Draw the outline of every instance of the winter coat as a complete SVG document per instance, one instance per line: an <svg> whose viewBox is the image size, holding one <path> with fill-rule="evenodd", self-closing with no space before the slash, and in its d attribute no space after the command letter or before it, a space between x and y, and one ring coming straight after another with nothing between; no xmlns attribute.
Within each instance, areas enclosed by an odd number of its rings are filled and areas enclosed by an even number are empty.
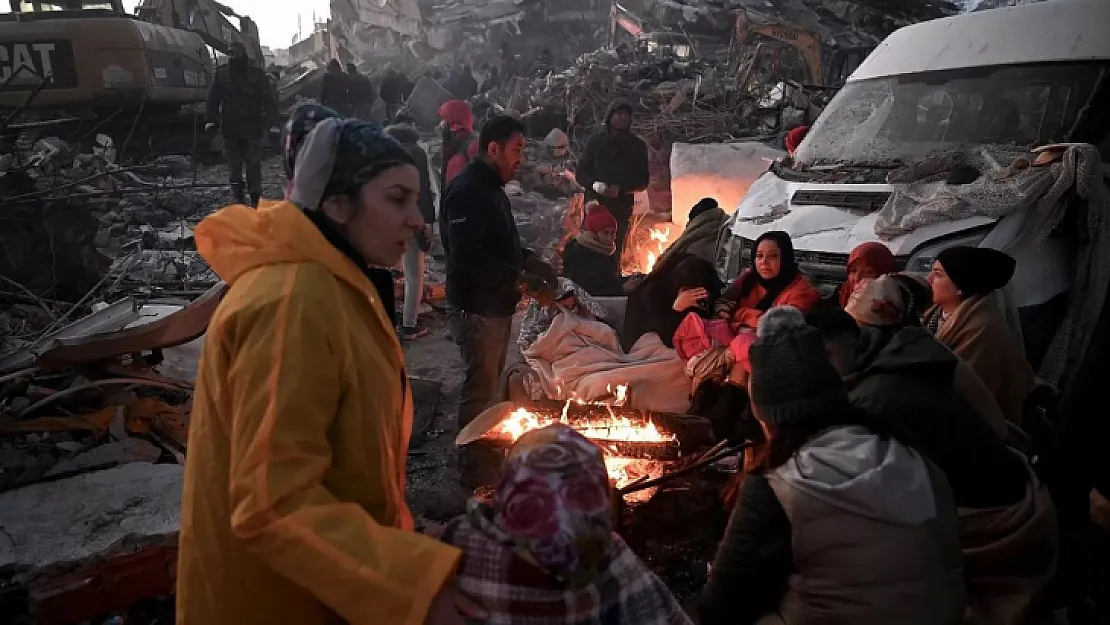
<svg viewBox="0 0 1110 625"><path fill-rule="evenodd" d="M234 69L228 64L217 70L209 92L206 108L206 123L218 123L222 136L229 138L258 139L264 136L268 129L279 121L277 106L272 86L269 79L263 70L249 65L241 70Z"/></svg>
<svg viewBox="0 0 1110 625"><path fill-rule="evenodd" d="M733 322L749 328L756 328L759 320L765 311L760 310L756 307L766 294L766 289L757 282L746 297L739 298L739 288L753 269L748 269L721 294L721 299L737 303L731 318ZM821 300L819 293L806 276L800 274L776 297L771 307L792 305L806 314L815 309Z"/></svg>
<svg viewBox="0 0 1110 625"><path fill-rule="evenodd" d="M615 253L607 255L589 248L572 239L566 245L563 251L563 275L579 285L594 297L609 297L624 296L623 282Z"/></svg>
<svg viewBox="0 0 1110 625"><path fill-rule="evenodd" d="M456 309L484 317L503 318L512 316L521 298L519 283L526 258L532 254L522 246L510 203L498 172L482 160L474 160L446 187L439 218L440 232L447 259L446 290L448 304Z"/></svg>
<svg viewBox="0 0 1110 625"><path fill-rule="evenodd" d="M958 507L985 508L1012 505L1025 495L1027 474L1020 460L1008 447L1002 437L956 386L955 379L962 362L921 327L905 327L888 336L879 328L865 328L862 335L859 369L846 378L850 399L855 406L897 425L913 442L916 448L938 467L947 477Z"/></svg>
<svg viewBox="0 0 1110 625"><path fill-rule="evenodd" d="M372 83L370 78L360 73L347 74L348 88L348 95L351 107L357 113L361 115L368 113L377 97Z"/></svg>
<svg viewBox="0 0 1110 625"><path fill-rule="evenodd" d="M384 76L380 88L380 96L385 103L391 105L399 105L403 103L405 96L407 78L403 74L389 69Z"/></svg>
<svg viewBox="0 0 1110 625"><path fill-rule="evenodd" d="M250 624L423 623L431 601L457 566L459 551L416 533L405 500L405 462L414 409L403 357L391 322L364 270L329 243L298 208L284 201L255 210L235 205L209 216L196 229L197 247L207 263L231 286L211 320L200 364L190 430L190 456L185 471L177 581L177 621L178 625Z"/></svg>
<svg viewBox="0 0 1110 625"><path fill-rule="evenodd" d="M646 189L649 183L649 168L647 147L644 141L631 133L614 133L611 129L611 119L617 109L630 106L626 101L618 100L612 103L606 114L606 129L589 138L575 173L577 181L586 191L586 200L597 200L617 217L630 215L634 204L633 193ZM595 182L619 185L619 195L614 199L596 193L592 188Z"/></svg>
<svg viewBox="0 0 1110 625"><path fill-rule="evenodd" d="M387 128L388 133L405 147L413 157L419 173L420 187L419 205L421 214L426 224L434 224L436 220L435 207L435 198L432 191L428 157L426 151L419 145L420 133L415 127L407 124L398 124Z"/></svg>
<svg viewBox="0 0 1110 625"><path fill-rule="evenodd" d="M441 188L450 183L466 166L469 162L478 156L478 139L470 133L463 131L454 132L453 142L444 145L444 155L440 178L441 182Z"/></svg>
<svg viewBox="0 0 1110 625"><path fill-rule="evenodd" d="M747 476L699 605L702 625L784 624L789 625L955 625L961 622L965 605L961 558L957 538L956 513L949 488L942 474L911 449L890 439L885 441L862 427L839 427L820 433L784 465L767 473Z"/></svg>
<svg viewBox="0 0 1110 625"><path fill-rule="evenodd" d="M705 211L687 223L682 233L664 252L656 262L661 262L665 259L676 254L693 255L712 263L716 261L716 245L719 232L728 215L720 208L714 208Z"/></svg>
<svg viewBox="0 0 1110 625"><path fill-rule="evenodd" d="M327 70L322 78L320 103L334 110L344 116L350 116L353 111L353 102L350 77L337 67Z"/></svg>

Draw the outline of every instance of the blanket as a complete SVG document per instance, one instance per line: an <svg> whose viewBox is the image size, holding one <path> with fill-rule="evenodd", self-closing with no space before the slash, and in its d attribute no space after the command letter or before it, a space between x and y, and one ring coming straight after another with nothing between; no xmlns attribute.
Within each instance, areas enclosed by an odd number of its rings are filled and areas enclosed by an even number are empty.
<svg viewBox="0 0 1110 625"><path fill-rule="evenodd" d="M663 253L657 261L657 265L667 258L678 255L694 255L710 263L714 263L716 258L716 249L719 233L728 216L720 207L704 211L688 223L683 232Z"/></svg>
<svg viewBox="0 0 1110 625"><path fill-rule="evenodd" d="M617 385L628 385L629 405L634 408L661 412L684 413L690 406L691 381L685 374L684 362L653 333L642 335L627 354L622 350L616 332L606 324L563 312L555 317L548 329L529 347L523 351L524 358L538 377L546 396L552 399L577 399L589 402L611 398Z"/></svg>

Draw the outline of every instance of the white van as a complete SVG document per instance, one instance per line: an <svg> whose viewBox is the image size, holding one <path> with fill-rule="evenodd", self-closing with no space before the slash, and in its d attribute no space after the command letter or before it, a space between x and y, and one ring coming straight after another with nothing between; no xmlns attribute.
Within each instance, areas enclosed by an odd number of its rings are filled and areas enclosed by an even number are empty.
<svg viewBox="0 0 1110 625"><path fill-rule="evenodd" d="M943 150L993 144L1030 147L1063 141L1099 145L1104 164L1110 160L1110 0L1059 0L966 14L905 27L890 35L855 71L813 125L792 159L782 159L751 186L718 242L718 270L729 280L745 268L752 241L768 230L785 230L793 238L800 266L826 293L844 280L848 253L862 242L880 240L875 231L877 216L892 191L885 177L892 170ZM1016 210L998 220L980 216L928 225L884 241L907 271L927 272L939 251L953 245L977 245L1004 250L1019 260L1010 294L1024 321L1044 310L1057 319L1065 311L1070 278L1068 241L1053 237L1031 245L1016 239L1025 215Z"/></svg>

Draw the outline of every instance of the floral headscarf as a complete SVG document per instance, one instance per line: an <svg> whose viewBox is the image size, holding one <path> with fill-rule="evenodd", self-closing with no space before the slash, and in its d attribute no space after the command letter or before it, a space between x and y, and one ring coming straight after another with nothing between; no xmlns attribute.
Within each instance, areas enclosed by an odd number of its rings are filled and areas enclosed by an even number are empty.
<svg viewBox="0 0 1110 625"><path fill-rule="evenodd" d="M517 553L558 579L572 586L589 583L606 564L612 542L612 517L609 481L601 450L571 427L557 424L529 432L520 438L509 453L502 470L502 478L494 494L492 506L472 498L468 509L472 524L500 543L513 546Z"/></svg>

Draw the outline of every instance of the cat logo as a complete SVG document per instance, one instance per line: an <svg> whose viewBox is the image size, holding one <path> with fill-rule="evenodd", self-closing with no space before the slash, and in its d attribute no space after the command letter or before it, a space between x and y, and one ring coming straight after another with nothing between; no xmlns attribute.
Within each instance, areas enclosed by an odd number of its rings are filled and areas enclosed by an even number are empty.
<svg viewBox="0 0 1110 625"><path fill-rule="evenodd" d="M50 79L47 88L70 87L76 86L76 70L73 60L72 49L69 42L22 42L18 43L0 43L0 81L14 87L39 85L43 80Z"/></svg>

